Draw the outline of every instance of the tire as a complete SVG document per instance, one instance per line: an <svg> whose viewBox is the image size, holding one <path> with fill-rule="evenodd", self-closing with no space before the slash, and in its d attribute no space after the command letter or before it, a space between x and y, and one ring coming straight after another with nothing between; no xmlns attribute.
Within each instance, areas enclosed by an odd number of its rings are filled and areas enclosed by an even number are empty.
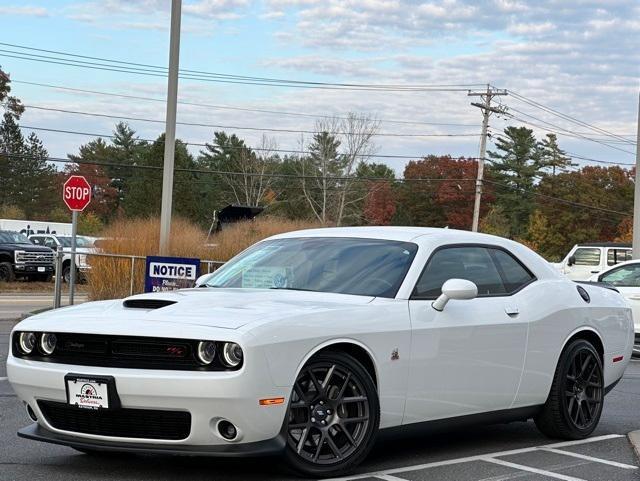
<svg viewBox="0 0 640 481"><path fill-rule="evenodd" d="M15 275L12 266L10 262L0 262L0 282L11 282L15 281Z"/></svg>
<svg viewBox="0 0 640 481"><path fill-rule="evenodd" d="M63 267L62 274L62 278L63 282L69 284L70 282L70 277L71 271L70 264L66 263Z"/></svg>
<svg viewBox="0 0 640 481"><path fill-rule="evenodd" d="M324 352L313 357L303 368L296 379L288 407L286 436L287 440L284 456L287 465L299 474L311 477L337 476L349 472L364 460L373 446L379 427L380 413L377 389L370 375L356 359L349 355L339 352Z"/></svg>
<svg viewBox="0 0 640 481"><path fill-rule="evenodd" d="M574 341L563 350L555 372L551 389L549 396L541 412L534 419L539 430L544 434L552 438L571 440L583 439L591 435L597 426L602 412L604 397L604 380L602 362L600 356L592 344L585 340L579 339Z"/></svg>

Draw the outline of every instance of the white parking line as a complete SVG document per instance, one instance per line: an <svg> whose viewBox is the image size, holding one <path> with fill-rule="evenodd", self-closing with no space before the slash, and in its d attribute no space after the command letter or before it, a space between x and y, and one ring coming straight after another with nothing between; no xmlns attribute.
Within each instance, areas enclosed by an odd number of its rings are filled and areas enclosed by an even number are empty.
<svg viewBox="0 0 640 481"><path fill-rule="evenodd" d="M522 471L526 471L545 476L566 481L586 481L581 478L577 478L553 472L539 469L532 467L519 464L513 463L499 459L489 457L481 460L491 463L500 465L514 469Z"/></svg>
<svg viewBox="0 0 640 481"><path fill-rule="evenodd" d="M609 465L624 469L630 469L634 470L639 468L636 466L630 465L617 462L589 456L584 455L577 453L546 447L541 447L540 450L573 457L590 461Z"/></svg>
<svg viewBox="0 0 640 481"><path fill-rule="evenodd" d="M531 452L546 448L558 448L604 441L624 437L624 435L615 434L611 434L575 441L570 441L555 443L547 445L530 447L498 452L453 459L391 469L354 475L338 478L334 478L330 481L350 481L372 477L384 479L380 476L398 474L431 468L458 464L476 461L486 461L489 459ZM575 480L576 478L569 478Z"/></svg>
<svg viewBox="0 0 640 481"><path fill-rule="evenodd" d="M375 476L375 478L385 481L407 481L404 479L400 478L390 475L385 474L381 475Z"/></svg>

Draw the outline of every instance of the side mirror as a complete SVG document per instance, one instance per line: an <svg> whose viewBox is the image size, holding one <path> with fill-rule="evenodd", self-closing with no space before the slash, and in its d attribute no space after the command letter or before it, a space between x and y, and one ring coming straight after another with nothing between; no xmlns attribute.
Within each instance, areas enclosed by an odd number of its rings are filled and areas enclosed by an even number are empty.
<svg viewBox="0 0 640 481"><path fill-rule="evenodd" d="M204 274L197 278L195 282L195 287L200 287L204 285L213 273L206 273L208 274Z"/></svg>
<svg viewBox="0 0 640 481"><path fill-rule="evenodd" d="M438 311L442 311L450 299L451 300L468 300L477 297L478 291L477 286L471 281L463 279L449 279L442 285L442 293L432 304L433 308Z"/></svg>
<svg viewBox="0 0 640 481"><path fill-rule="evenodd" d="M574 265L576 262L575 255L571 255L568 259L567 261L567 265L570 266Z"/></svg>

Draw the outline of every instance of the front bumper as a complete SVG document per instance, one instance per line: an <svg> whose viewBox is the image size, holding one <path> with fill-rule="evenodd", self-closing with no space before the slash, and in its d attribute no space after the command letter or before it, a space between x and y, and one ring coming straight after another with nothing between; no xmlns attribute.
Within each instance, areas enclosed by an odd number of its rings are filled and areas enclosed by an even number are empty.
<svg viewBox="0 0 640 481"><path fill-rule="evenodd" d="M144 443L114 442L90 439L84 439L55 432L41 426L36 422L18 431L18 436L27 439L72 447L81 450L88 450L153 454L229 457L250 456L262 456L278 454L282 452L285 447L285 436L283 431L276 437L270 440L247 443L241 443L221 445L202 446L186 445L164 445Z"/></svg>
<svg viewBox="0 0 640 481"><path fill-rule="evenodd" d="M54 266L49 264L45 265L16 263L14 266L14 272L17 274L52 274L54 271Z"/></svg>
<svg viewBox="0 0 640 481"><path fill-rule="evenodd" d="M285 417L290 389L274 386L265 363L246 363L240 371L226 372L174 371L112 368L68 365L19 359L10 355L7 361L7 375L12 386L19 398L30 406L38 418L38 424L24 429L19 435L32 439L87 448L101 449L153 451L150 446L162 452L206 453L224 455L232 452L245 453L251 451L276 450L284 445L280 439ZM157 410L188 411L191 416L191 428L187 438L176 440L105 436L57 429L47 420L38 404L38 400L63 402L67 400L64 376L69 373L77 373L87 377L113 376L122 408ZM230 421L238 430L238 437L232 441L225 440L217 430L217 422L223 419ZM278 405L260 406L259 399L285 397L285 403Z"/></svg>

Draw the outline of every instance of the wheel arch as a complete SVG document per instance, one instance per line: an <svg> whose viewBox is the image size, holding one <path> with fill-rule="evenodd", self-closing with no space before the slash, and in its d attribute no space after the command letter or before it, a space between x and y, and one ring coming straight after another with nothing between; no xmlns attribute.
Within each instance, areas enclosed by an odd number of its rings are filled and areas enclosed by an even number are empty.
<svg viewBox="0 0 640 481"><path fill-rule="evenodd" d="M313 357L322 352L328 352L332 351L342 352L350 355L360 362L371 377L379 392L379 379L375 357L367 346L359 341L352 339L334 339L325 342L317 346L307 354L296 369L295 380L303 368Z"/></svg>
<svg viewBox="0 0 640 481"><path fill-rule="evenodd" d="M604 366L604 353L605 355L604 344L601 335L593 328L587 326L583 326L576 329L571 333L569 335L565 341L560 352L561 354L569 344L575 340L580 339L586 340L592 344L598 353Z"/></svg>

